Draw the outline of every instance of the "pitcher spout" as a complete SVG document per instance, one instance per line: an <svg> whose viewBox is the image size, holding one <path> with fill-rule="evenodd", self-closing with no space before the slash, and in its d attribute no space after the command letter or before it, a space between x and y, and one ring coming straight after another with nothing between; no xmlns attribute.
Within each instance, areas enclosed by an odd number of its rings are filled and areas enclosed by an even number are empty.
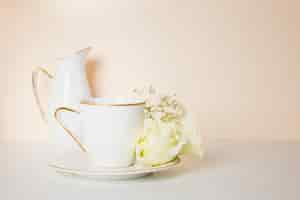
<svg viewBox="0 0 300 200"><path fill-rule="evenodd" d="M89 47L82 49L76 52L76 54L77 54L83 58L87 58L86 57L92 49L93 48L89 46Z"/></svg>

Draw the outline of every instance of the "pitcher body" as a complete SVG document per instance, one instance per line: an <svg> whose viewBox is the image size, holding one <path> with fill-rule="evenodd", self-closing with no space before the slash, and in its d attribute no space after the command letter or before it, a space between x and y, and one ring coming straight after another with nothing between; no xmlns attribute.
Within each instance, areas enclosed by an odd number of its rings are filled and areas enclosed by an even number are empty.
<svg viewBox="0 0 300 200"><path fill-rule="evenodd" d="M38 68L34 71L32 76L33 90L36 100L38 106L42 117L47 124L49 128L49 133L51 140L51 145L54 147L53 150L62 151L66 151L77 148L75 146L65 134L62 134L62 130L57 124L54 119L54 113L57 108L63 106L68 106L73 108L77 108L81 100L85 99L90 97L90 94L87 79L86 80L85 60L87 55L91 48L87 48L79 51L69 56L59 59L59 62L55 69L54 74L50 74L45 68ZM50 81L50 91L48 99L48 105L44 108L40 100L38 92L38 82L41 74L46 74ZM77 137L81 138L80 123L77 123L77 119L73 117L72 120L72 129L78 133ZM70 121L68 116L62 116L62 120Z"/></svg>

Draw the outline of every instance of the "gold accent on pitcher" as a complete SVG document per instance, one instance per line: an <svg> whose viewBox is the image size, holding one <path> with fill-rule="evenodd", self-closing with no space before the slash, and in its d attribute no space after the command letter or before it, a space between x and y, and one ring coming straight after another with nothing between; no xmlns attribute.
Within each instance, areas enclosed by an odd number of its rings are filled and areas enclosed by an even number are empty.
<svg viewBox="0 0 300 200"><path fill-rule="evenodd" d="M41 103L38 91L39 86L38 81L40 73L42 73L46 75L49 79L53 79L54 77L53 75L49 73L46 69L41 67L37 67L32 73L32 87L35 99L37 104L42 117L45 122L47 122L46 112L44 110L41 104Z"/></svg>
<svg viewBox="0 0 300 200"><path fill-rule="evenodd" d="M80 148L83 152L87 152L86 148L84 147L78 139L79 138L76 138L72 132L64 126L62 122L58 119L58 113L61 111L66 111L75 113L79 114L79 112L75 110L65 107L59 107L61 108L57 108L54 114L54 116L56 120L59 124L66 132L76 143Z"/></svg>
<svg viewBox="0 0 300 200"><path fill-rule="evenodd" d="M34 70L38 72L39 72L39 71L44 73L44 74L48 76L48 78L53 79L54 77L49 71L42 67L38 67Z"/></svg>

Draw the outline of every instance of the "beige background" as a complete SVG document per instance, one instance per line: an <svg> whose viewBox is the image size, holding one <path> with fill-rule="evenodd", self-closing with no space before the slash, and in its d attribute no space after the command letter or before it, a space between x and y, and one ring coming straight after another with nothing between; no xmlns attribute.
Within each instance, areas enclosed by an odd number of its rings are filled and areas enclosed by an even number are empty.
<svg viewBox="0 0 300 200"><path fill-rule="evenodd" d="M203 136L210 139L238 139L255 140L259 139L282 140L300 140L300 107L299 103L300 97L300 41L299 36L300 26L299 1L294 0L212 0L208 1L198 0L130 0L88 0L80 1L58 0L29 0L25 1L9 0L0 0L0 88L2 93L0 108L0 139L39 140L47 139L46 127L41 120L32 95L31 86L31 71L36 66L42 65L51 66L56 57L63 56L88 45L95 47L89 59L90 75L95 86L93 92L98 96L106 95L125 94L133 88L151 84L163 91L176 92L194 111Z"/></svg>

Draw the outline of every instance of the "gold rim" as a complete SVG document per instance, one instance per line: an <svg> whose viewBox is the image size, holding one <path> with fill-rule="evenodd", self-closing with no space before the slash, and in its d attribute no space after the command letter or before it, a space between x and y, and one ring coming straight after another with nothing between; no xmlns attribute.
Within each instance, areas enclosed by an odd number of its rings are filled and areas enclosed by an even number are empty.
<svg viewBox="0 0 300 200"><path fill-rule="evenodd" d="M143 105L146 103L144 102L133 103L123 104L114 104L98 103L93 103L85 101L81 101L80 105L81 103L82 105L97 106L134 106Z"/></svg>
<svg viewBox="0 0 300 200"><path fill-rule="evenodd" d="M181 163L181 160L177 155L174 159L162 164L154 166L143 166L143 168L135 168L139 165L137 163L133 164L130 168L130 166L126 168L127 167L123 168L126 169L126 174L146 173L148 172L149 173L162 170L168 169L176 166ZM88 170L84 171L80 169L72 169L64 167L59 166L56 164L48 164L48 166L56 169L63 170L73 173L90 173L92 174L105 173L105 171L97 170ZM119 169L121 168L117 168L117 170L115 170L114 171L112 167L111 171L107 172L111 175L123 175L124 173L125 172Z"/></svg>

